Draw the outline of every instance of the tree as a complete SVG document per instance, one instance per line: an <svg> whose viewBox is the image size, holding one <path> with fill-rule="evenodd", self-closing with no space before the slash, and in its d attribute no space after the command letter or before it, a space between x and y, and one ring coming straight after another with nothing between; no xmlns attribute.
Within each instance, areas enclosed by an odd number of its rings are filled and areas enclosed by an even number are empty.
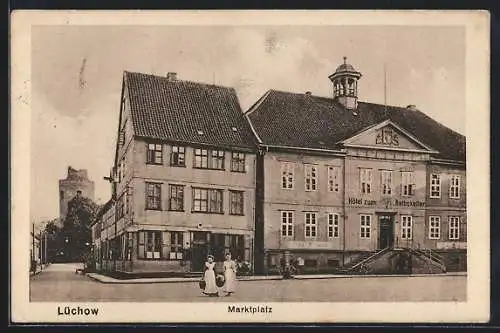
<svg viewBox="0 0 500 333"><path fill-rule="evenodd" d="M86 251L90 250L91 236L91 231L90 224L94 219L98 209L98 205L88 198L77 195L68 202L68 208L61 232L63 238L65 251L67 259L81 261Z"/></svg>

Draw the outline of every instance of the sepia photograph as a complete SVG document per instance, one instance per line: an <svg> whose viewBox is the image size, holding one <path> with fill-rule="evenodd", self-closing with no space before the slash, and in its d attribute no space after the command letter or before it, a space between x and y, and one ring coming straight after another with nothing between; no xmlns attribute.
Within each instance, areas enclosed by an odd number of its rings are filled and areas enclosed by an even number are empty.
<svg viewBox="0 0 500 333"><path fill-rule="evenodd" d="M285 11L111 12L18 11L12 16L11 229L11 292L12 320L26 322L486 322L489 317L489 73L489 17L487 12Z"/></svg>

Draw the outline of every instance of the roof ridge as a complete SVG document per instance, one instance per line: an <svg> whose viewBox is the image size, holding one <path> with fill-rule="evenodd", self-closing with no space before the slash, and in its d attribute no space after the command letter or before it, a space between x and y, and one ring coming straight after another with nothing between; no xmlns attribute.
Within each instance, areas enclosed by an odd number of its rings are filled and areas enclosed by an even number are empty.
<svg viewBox="0 0 500 333"><path fill-rule="evenodd" d="M207 87L211 87L222 88L235 91L235 88L230 86L223 85L217 84L213 84L205 82L196 81L188 80L178 79L171 81L168 80L167 77L157 74L138 72L128 71L124 71L124 73L130 75L130 74L134 75L138 75L150 77L163 80L167 82L176 83L184 83L196 85L199 85Z"/></svg>

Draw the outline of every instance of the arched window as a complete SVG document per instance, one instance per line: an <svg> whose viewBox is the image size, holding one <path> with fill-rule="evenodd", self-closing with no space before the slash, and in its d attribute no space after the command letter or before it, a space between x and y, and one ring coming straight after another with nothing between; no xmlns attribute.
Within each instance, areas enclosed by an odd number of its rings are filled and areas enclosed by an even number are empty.
<svg viewBox="0 0 500 333"><path fill-rule="evenodd" d="M355 96L355 80L351 78L349 79L348 80L348 95L351 96Z"/></svg>

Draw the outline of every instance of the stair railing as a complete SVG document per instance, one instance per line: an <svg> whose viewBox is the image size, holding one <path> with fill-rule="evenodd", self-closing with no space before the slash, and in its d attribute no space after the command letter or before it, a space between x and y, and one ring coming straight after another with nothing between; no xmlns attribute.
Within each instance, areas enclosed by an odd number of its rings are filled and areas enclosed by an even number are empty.
<svg viewBox="0 0 500 333"><path fill-rule="evenodd" d="M443 260L438 258L432 251L431 249L417 249L409 248L410 252L416 253L418 255L425 258L427 261L434 265L439 267L443 272L446 272L446 265L445 265Z"/></svg>
<svg viewBox="0 0 500 333"><path fill-rule="evenodd" d="M351 271L361 266L379 256L389 250L389 247L387 247L373 254L357 263L347 270L350 271Z"/></svg>

